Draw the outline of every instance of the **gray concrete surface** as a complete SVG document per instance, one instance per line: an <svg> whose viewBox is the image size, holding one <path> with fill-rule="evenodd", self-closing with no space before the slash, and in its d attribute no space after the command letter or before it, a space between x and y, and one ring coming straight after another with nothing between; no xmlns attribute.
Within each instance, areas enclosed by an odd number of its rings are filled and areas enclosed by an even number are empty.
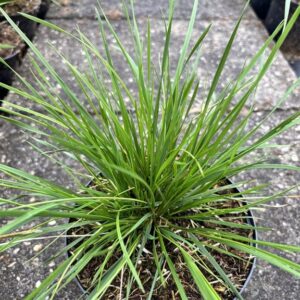
<svg viewBox="0 0 300 300"><path fill-rule="evenodd" d="M198 14L197 15L198 19L208 19L222 18L220 19L236 18L244 8L244 2L239 0L226 1L208 0L201 0L199 6ZM95 7L97 7L97 1L83 0L78 1L61 1L62 5L61 7L56 6L52 6L48 14L48 19L72 19L77 18L92 19L96 19ZM162 15L166 15L169 1L145 0L141 0L139 1L135 1L135 13L137 17L149 17L153 19L160 19ZM117 19L125 17L122 11L122 1L116 0L103 0L99 1L105 13L109 17L112 19ZM174 15L175 19L189 19L191 10L193 6L193 1L178 0L176 5L177 9ZM252 12L249 10L245 17L252 18ZM67 2L67 6L63 4Z"/></svg>
<svg viewBox="0 0 300 300"><path fill-rule="evenodd" d="M80 46L74 45L74 41L62 35L47 28L40 28L40 32L37 36L36 43L44 56L55 66L59 74L66 74L65 81L76 93L78 97L82 98L79 87L74 78L70 73L66 65L61 63L61 59L55 51L58 49L77 67L82 71L88 71L88 65ZM267 35L260 21L247 19L242 22L240 29L221 82L225 85L236 77L243 66L262 45ZM216 69L221 56L235 24L235 20L231 18L227 20L216 18L213 22L213 26L203 45L203 54L199 71L199 76L204 79L201 82L203 88L210 81ZM256 110L270 110L294 80L295 75L281 54L274 64L266 76L263 80L257 92L256 98L257 100ZM118 51L111 47L111 52L115 60L115 64L123 78L133 92L137 90L132 78L129 67L125 62ZM89 38L96 41L96 45L102 50L102 47L99 35L97 31L97 21L92 20L80 19L75 22L87 36ZM153 40L152 42L154 55L162 52L164 32L163 22L160 20L155 20L152 30ZM186 20L176 20L174 23L173 38L171 48L176 49L182 44L188 23ZM123 42L127 49L133 49L133 41L129 38L130 34L125 20L120 20L113 23ZM194 41L212 21L205 19L197 22L193 37ZM55 23L66 30L71 31L74 29L74 21L63 19L55 19ZM30 60L28 55L24 62L24 68L21 69L21 75L25 75L31 82L35 82L32 74L28 73L30 66ZM297 91L283 106L284 109L296 109L298 105ZM179 51L171 51L171 58L172 60L171 69L174 69L179 55ZM141 34L145 34L146 26L144 19L139 19L139 24L141 28ZM12 95L8 98L16 103L21 104L23 100ZM62 96L62 92L58 85L50 79L52 83L53 89L58 91ZM112 37L111 35L107 36L112 46ZM40 108L29 103L27 105L38 109ZM53 49L49 49L49 42ZM256 35L260 32L259 36Z"/></svg>
<svg viewBox="0 0 300 300"><path fill-rule="evenodd" d="M28 260L34 256L36 245L46 246L47 242L24 243L17 248L0 254L0 300L21 299L56 266L46 260L59 248L64 246L64 241L60 241L50 247L40 257ZM209 82L226 42L243 5L243 0L226 1L210 0L200 0L201 8L197 20L194 39L209 23L213 22L213 28L204 47L199 74L204 81ZM28 136L12 125L0 120L0 162L22 168L65 185L70 184L68 177L53 163L33 152L28 143ZM299 280L271 266L260 261L245 294L245 300L280 300L299 299L300 289ZM260 237L272 241L300 245L300 219L299 198L281 198L279 202L283 207L254 212L258 224L272 227L273 231L260 233ZM244 63L259 47L267 37L267 33L252 11L248 9L223 78L224 82L234 78ZM257 107L251 124L255 124L269 111L276 101L296 78L283 56L279 54L273 67L268 73L256 95ZM78 25L90 38L97 39L98 35L93 5L97 1L79 0L77 1L63 1L67 4L60 8L53 6L47 16L51 21L71 31ZM64 50L75 65L82 69L86 69L80 50L68 39L46 28L40 27L35 43L52 65L57 67L59 72L66 77L66 81L84 102L75 82L53 51L48 51L47 44L49 42L57 48ZM147 15L152 19L153 45L156 56L161 51L163 35L163 24L161 20L161 11L166 9L166 1L150 0L137 1L136 13L140 24L143 28ZM300 128L296 127L279 138L278 143L290 145L278 150L271 150L261 154L271 160L294 164L300 166ZM252 178L261 183L270 183L269 194L299 182L300 175L293 172L262 170L242 175L243 178ZM186 1L180 0L178 6L174 28L174 37L171 56L176 60L186 27L192 0ZM106 0L101 2L117 31L130 49L131 43L128 30L121 14L120 2L116 0ZM299 91L296 91L287 101L281 110L277 111L260 130L258 135L264 132L292 113L300 109ZM70 300L81 298L80 289L73 283L56 298ZM128 69L117 53L114 52L118 68L133 91L135 88L128 74ZM30 80L34 80L29 72L30 66L28 56L22 67L21 74ZM9 100L30 107L39 108L11 94ZM289 255L291 259L300 262L300 257ZM295 189L294 194L299 195L300 191ZM53 88L58 89L57 85L53 84ZM194 113L199 108L197 104Z"/></svg>

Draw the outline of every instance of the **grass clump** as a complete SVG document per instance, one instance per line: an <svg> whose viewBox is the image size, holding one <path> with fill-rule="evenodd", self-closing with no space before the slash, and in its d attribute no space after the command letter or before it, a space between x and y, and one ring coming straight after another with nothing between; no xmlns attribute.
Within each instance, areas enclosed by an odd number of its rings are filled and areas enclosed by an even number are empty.
<svg viewBox="0 0 300 300"><path fill-rule="evenodd" d="M254 93L300 13L300 7L287 23L281 25L242 69L234 81L218 92L221 77L241 22L239 18L228 42L206 94L201 96L201 111L191 117L191 109L199 95L200 80L197 75L201 47L210 28L210 25L192 45L192 33L196 18L198 1L195 2L187 31L174 72L170 72L171 66L170 47L174 14L174 1L170 0L169 17L165 23L165 42L159 64L153 58L151 23L147 23L146 35L142 37L132 8L131 19L125 5L125 11L134 42L133 54L126 49L112 25L98 13L99 25L104 51L100 52L93 42L79 30L74 35L51 23L26 16L64 34L81 46L88 65L88 73L82 72L61 54L61 59L68 68L86 101L82 102L66 82L43 56L34 44L21 32L4 11L0 10L35 54L31 59L35 73L36 87L19 75L19 79L26 88L22 89L0 84L43 109L38 111L15 104L6 102L2 111L13 115L4 119L36 135L34 147L48 157L52 154L63 153L76 160L87 175L80 173L75 169L60 163L73 181L74 188L70 189L26 172L1 164L0 170L4 175L0 181L1 188L20 190L22 195L33 196L38 200L34 203L28 203L19 198L0 199L0 216L15 218L0 229L0 237L10 239L0 245L0 250L4 251L28 239L41 238L54 233L60 238L75 232L66 248L58 251L58 255L72 252L26 299L43 299L50 294L52 300L61 289L98 259L89 287L88 299L107 299L112 283L119 283L119 297L129 298L135 290L146 299L151 299L158 292L172 286L170 296L186 299L190 298L189 283L202 299L221 299L220 291L224 290L240 299L239 287L218 262L219 253L243 261L256 256L296 276L300 276L300 265L255 246L256 244L284 251L299 252L299 247L251 239L256 227L246 222L249 209L258 207L285 194L287 191L265 196L261 185L238 191L246 182L231 182L227 180L244 171L265 168L281 168L299 171L296 166L269 164L256 156L249 162L246 158L260 149L269 147L268 142L299 122L299 112L293 114L260 137L254 137L262 125L299 83L295 83L267 116L252 128L248 126L254 106L250 107L248 114L242 117L241 112ZM137 95L132 93L120 75L113 60L107 38L107 30L113 38L134 79ZM69 219L68 223L50 227L42 220L38 226L22 232L22 226L40 218ZM152 265L150 278L147 282L139 265ZM268 56L264 56L265 50L272 45L272 38L282 30L281 35ZM64 93L63 97L57 93L48 79L49 75ZM188 274L188 280L182 275L178 266ZM105 76L109 77L111 84L104 83ZM86 187L86 177L93 181ZM259 70L253 75L253 70L260 64Z"/></svg>

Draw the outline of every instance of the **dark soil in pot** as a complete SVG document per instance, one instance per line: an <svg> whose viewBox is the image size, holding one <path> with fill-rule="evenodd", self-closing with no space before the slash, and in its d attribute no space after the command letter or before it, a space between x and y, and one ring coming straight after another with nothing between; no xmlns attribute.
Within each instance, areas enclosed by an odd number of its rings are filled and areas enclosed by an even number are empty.
<svg viewBox="0 0 300 300"><path fill-rule="evenodd" d="M41 0L25 0L27 1L21 0L15 0L11 3L4 5L4 9L8 15L13 16L17 15L20 12L30 14L33 12L38 10L41 3Z"/></svg>
<svg viewBox="0 0 300 300"><path fill-rule="evenodd" d="M6 22L1 22L0 25L0 44L4 44L12 46L11 48L0 48L0 57L4 59L8 57L12 56L16 53L17 53L21 52L24 47L24 44L19 36L11 26Z"/></svg>
<svg viewBox="0 0 300 300"><path fill-rule="evenodd" d="M252 274L256 259L235 249L231 249L224 245L224 250L229 251L233 256L228 256L214 250L210 250L210 252L236 286L238 290L243 291L248 281ZM134 281L131 291L130 299L135 300L147 299L147 294L151 289L151 285L156 271L156 267L153 256L151 252L146 251L139 260L137 269L146 292L144 295ZM178 275L185 289L188 299L193 300L198 300L202 299L191 275L183 261L180 251L171 243L166 243L166 247L171 259L175 266ZM96 257L91 260L87 267L82 270L78 277L79 285L84 293L88 294L93 288L91 281L93 277L103 262L104 257ZM171 276L167 280L167 284L165 288L160 286L155 288L152 298L157 300L180 299L177 287ZM126 271L121 275L117 276L102 298L106 300L113 300L118 298L120 294L121 281L126 282L130 275L130 271ZM234 296L231 291L215 280L215 277L203 269L202 272L210 282L215 282L213 286L223 300L233 300ZM237 217L233 219L230 215L224 216L227 220L235 222L239 224L248 224L255 226L251 212L246 213L242 213ZM257 235L255 230L251 231L242 229L230 228L226 227L226 231L255 239ZM69 230L67 235L82 235L90 233L91 227L74 228ZM218 204L218 208L230 208L244 205L247 203L235 200ZM115 252L107 264L106 270L113 265L122 255L122 253ZM224 229L225 227L210 223L198 222L197 226L204 226L207 228L217 228ZM190 220L182 220L177 226L189 227L195 226ZM145 245L145 249L152 249L152 241ZM202 259L208 266L212 266L203 255ZM225 194L234 192L238 194L238 190L224 191ZM75 239L68 237L67 244L71 243ZM123 291L122 296L126 295L126 286L123 286ZM158 243L156 248L157 252L162 252ZM163 268L168 272L168 266L166 263ZM205 238L199 236L199 241L205 241ZM68 252L71 256L75 248ZM240 259L233 257L237 255ZM69 221L76 221L76 218Z"/></svg>
<svg viewBox="0 0 300 300"><path fill-rule="evenodd" d="M9 24L5 22L0 22L0 44L10 45L13 48L3 49L0 48L0 57L5 60L5 61L11 68L15 69L19 66L22 52L25 46L18 35L14 30ZM12 82L13 77L13 73L8 67L1 63L0 64L0 82L10 85ZM8 92L5 88L0 87L0 106L1 104L1 100L5 97Z"/></svg>
<svg viewBox="0 0 300 300"><path fill-rule="evenodd" d="M26 0L28 1L20 0L16 0L11 3L7 4L3 7L5 11L13 20L26 35L28 38L33 39L35 31L37 27L36 23L18 14L20 12L26 13L32 15L37 16L38 13L40 8L41 2L41 0ZM0 21L1 21L5 20L4 16L0 16Z"/></svg>

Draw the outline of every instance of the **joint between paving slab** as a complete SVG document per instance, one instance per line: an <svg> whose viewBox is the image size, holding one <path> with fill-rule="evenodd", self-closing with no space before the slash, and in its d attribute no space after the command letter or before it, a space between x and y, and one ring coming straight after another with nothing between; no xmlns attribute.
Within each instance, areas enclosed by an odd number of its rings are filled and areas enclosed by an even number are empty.
<svg viewBox="0 0 300 300"><path fill-rule="evenodd" d="M91 20L96 21L98 17L92 16L60 16L56 17L54 16L50 16L46 18L48 19L47 20L77 20ZM217 17L219 18L211 17L205 17L196 19L198 21L229 21L238 20L237 18L233 19L234 18L229 18L223 17L225 18ZM153 17L145 15L146 16L137 16L136 19L138 20L147 19L152 20L163 21L167 19L168 18L162 18ZM116 19L112 18L107 18L111 22L125 21L128 19L124 16L123 16ZM178 17L174 17L173 20L176 21L187 21L191 20L188 17L184 18ZM245 20L254 21L253 17L249 16L243 18L243 20ZM105 20L104 16L101 16L101 20ZM132 20L132 16L130 19Z"/></svg>

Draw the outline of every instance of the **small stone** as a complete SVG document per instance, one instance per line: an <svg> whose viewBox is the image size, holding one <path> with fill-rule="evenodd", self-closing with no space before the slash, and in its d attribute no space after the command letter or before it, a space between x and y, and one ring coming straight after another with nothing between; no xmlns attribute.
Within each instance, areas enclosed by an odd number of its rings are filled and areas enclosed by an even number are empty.
<svg viewBox="0 0 300 300"><path fill-rule="evenodd" d="M20 281L20 277L18 275L16 278L17 281Z"/></svg>
<svg viewBox="0 0 300 300"><path fill-rule="evenodd" d="M53 226L56 225L56 221L54 220L50 221L48 224L49 226Z"/></svg>
<svg viewBox="0 0 300 300"><path fill-rule="evenodd" d="M16 263L17 262L13 262L7 266L9 267L7 268L12 268Z"/></svg>
<svg viewBox="0 0 300 300"><path fill-rule="evenodd" d="M23 245L27 246L31 245L31 242L27 242L29 241L23 243L25 244Z"/></svg>
<svg viewBox="0 0 300 300"><path fill-rule="evenodd" d="M36 201L35 197L31 197L29 200L30 203L34 203Z"/></svg>
<svg viewBox="0 0 300 300"><path fill-rule="evenodd" d="M53 261L51 262L47 265L51 268L55 266L55 262Z"/></svg>
<svg viewBox="0 0 300 300"><path fill-rule="evenodd" d="M298 162L298 156L295 154L291 156L291 160L294 162Z"/></svg>
<svg viewBox="0 0 300 300"><path fill-rule="evenodd" d="M41 285L41 281L40 280L35 283L35 287L37 288Z"/></svg>
<svg viewBox="0 0 300 300"><path fill-rule="evenodd" d="M20 248L17 248L13 250L13 254L17 254L20 250Z"/></svg>
<svg viewBox="0 0 300 300"><path fill-rule="evenodd" d="M123 15L122 12L116 9L114 10L113 10L106 12L106 16L110 19L115 21L118 20L122 19Z"/></svg>
<svg viewBox="0 0 300 300"><path fill-rule="evenodd" d="M42 248L43 247L42 244L38 244L34 246L33 249L35 252L39 252Z"/></svg>

